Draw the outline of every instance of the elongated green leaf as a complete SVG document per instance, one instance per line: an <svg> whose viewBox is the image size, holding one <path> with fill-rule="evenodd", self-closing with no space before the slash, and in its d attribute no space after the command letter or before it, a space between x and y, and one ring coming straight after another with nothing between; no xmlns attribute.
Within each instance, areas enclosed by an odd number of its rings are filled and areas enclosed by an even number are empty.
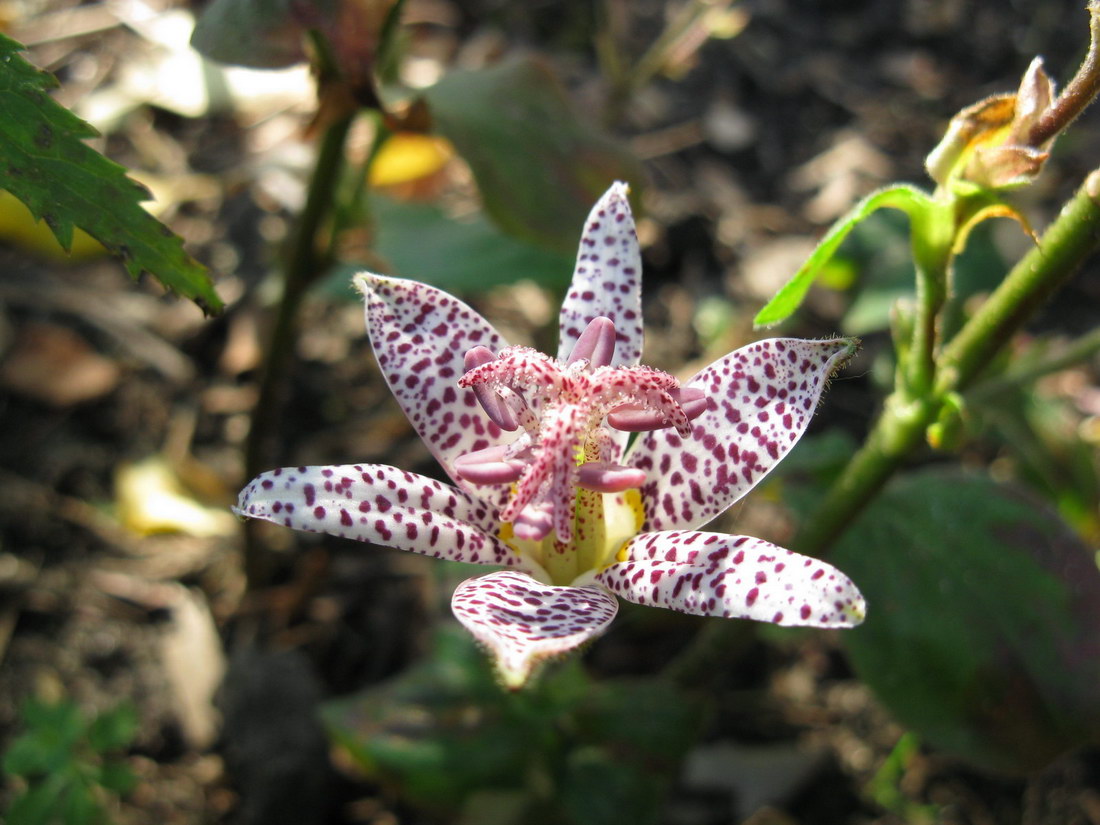
<svg viewBox="0 0 1100 825"><path fill-rule="evenodd" d="M31 66L18 53L22 45L0 34L0 185L25 203L37 219L45 221L66 251L71 246L74 227L79 226L120 258L133 278L147 271L168 288L196 302L209 315L223 309L206 269L184 251L181 240L139 205L150 197L145 188L126 177L124 169L86 145L83 140L96 135L95 129L49 98L46 92L58 84L52 76Z"/></svg>
<svg viewBox="0 0 1100 825"><path fill-rule="evenodd" d="M544 64L532 58L508 61L483 70L452 72L425 93L436 125L470 166L478 184L487 214L504 230L516 236L568 254L575 252L578 236L590 207L615 179L638 184L641 179L641 165L625 149L580 119L572 108L560 83Z"/></svg>
<svg viewBox="0 0 1100 825"><path fill-rule="evenodd" d="M1019 491L984 478L936 470L897 480L875 501L842 540L831 558L858 582L870 605L866 623L842 637L857 671L899 719L929 743L987 768L1020 772L1040 768L1066 750L1100 738L1100 574L1092 553L1056 516Z"/></svg>
<svg viewBox="0 0 1100 825"><path fill-rule="evenodd" d="M833 256L843 241L856 226L875 211L881 208L895 208L904 211L912 218L919 211L930 208L931 198L919 188L908 185L899 185L871 193L851 210L835 222L799 270L759 312L753 320L756 327L772 326L786 319L797 310L812 284L824 266Z"/></svg>

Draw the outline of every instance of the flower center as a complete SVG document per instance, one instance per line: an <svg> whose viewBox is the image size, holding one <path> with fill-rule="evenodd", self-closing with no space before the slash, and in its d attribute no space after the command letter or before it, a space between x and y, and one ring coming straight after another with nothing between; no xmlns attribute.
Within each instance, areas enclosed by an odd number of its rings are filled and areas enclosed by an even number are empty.
<svg viewBox="0 0 1100 825"><path fill-rule="evenodd" d="M476 484L514 483L514 491L499 516L502 522L511 523L515 539L541 541L553 531L559 544L570 545L573 541L579 492L618 493L643 486L646 476L643 470L616 463L622 449L613 429L630 433L674 426L683 438L691 435L690 421L706 410L707 400L701 389L681 388L676 377L645 366L611 366L615 345L615 326L609 318L599 317L588 324L565 363L527 347L509 347L495 355L485 347L472 348L465 356L466 371L458 385L473 389L486 414L505 431L520 432L514 442L462 455L454 464L457 475Z"/></svg>

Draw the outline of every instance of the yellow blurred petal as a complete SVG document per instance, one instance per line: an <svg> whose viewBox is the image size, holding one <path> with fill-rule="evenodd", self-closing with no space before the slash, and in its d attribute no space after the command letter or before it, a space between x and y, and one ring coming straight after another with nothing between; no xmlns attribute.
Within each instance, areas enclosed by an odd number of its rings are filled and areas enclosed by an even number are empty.
<svg viewBox="0 0 1100 825"><path fill-rule="evenodd" d="M6 241L23 250L57 261L80 261L107 255L107 251L101 244L79 228L74 228L71 251L67 254L44 221L36 221L28 208L7 190L0 190L0 241Z"/></svg>
<svg viewBox="0 0 1100 825"><path fill-rule="evenodd" d="M410 182L430 176L441 170L453 155L453 148L447 140L441 137L414 133L398 133L389 137L381 147L371 166L369 180L372 186L391 186Z"/></svg>
<svg viewBox="0 0 1100 825"><path fill-rule="evenodd" d="M182 533L198 537L230 535L236 530L236 519L226 510L206 507L187 494L175 473L164 459L154 456L136 463L123 465L116 471L115 485L117 509L120 521L127 528L141 535L160 533Z"/></svg>

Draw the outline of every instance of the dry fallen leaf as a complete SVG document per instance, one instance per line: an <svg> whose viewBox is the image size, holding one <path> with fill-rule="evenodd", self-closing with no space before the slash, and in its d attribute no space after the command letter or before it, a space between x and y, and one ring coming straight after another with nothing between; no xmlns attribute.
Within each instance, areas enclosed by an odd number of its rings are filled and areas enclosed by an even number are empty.
<svg viewBox="0 0 1100 825"><path fill-rule="evenodd" d="M116 501L119 519L126 528L143 535L158 533L182 533L199 537L232 535L237 529L236 520L227 509L206 507L188 494L176 473L161 456L152 456L136 463L122 465L116 470L115 485Z"/></svg>
<svg viewBox="0 0 1100 825"><path fill-rule="evenodd" d="M121 369L114 361L94 351L85 339L69 328L49 323L31 323L19 330L13 346L0 366L0 387L54 407L63 408L98 398L112 391L121 377Z"/></svg>

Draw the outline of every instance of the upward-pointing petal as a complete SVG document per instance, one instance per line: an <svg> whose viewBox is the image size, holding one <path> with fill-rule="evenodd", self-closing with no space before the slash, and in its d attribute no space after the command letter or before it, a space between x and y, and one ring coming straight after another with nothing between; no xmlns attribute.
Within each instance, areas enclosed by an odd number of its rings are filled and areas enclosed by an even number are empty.
<svg viewBox="0 0 1100 825"><path fill-rule="evenodd" d="M665 429L647 433L633 445L625 463L646 471L648 481L641 490L646 512L645 530L652 531L695 528L718 516L762 480L804 434L828 379L856 350L852 338L818 341L795 339L769 339L743 347L708 366L683 386L702 390L707 396L707 410L693 421L692 436L683 439L675 430Z"/></svg>
<svg viewBox="0 0 1100 825"><path fill-rule="evenodd" d="M611 364L632 366L639 363L643 340L641 305L641 258L633 219L627 195L628 186L620 182L612 185L591 210L580 241L577 261L571 285L561 308L558 359L567 362L576 343L593 318L603 316L613 321L616 332L616 349Z"/></svg>
<svg viewBox="0 0 1100 825"><path fill-rule="evenodd" d="M381 370L396 400L429 449L459 487L499 508L508 497L508 485L477 486L461 479L454 471L454 460L460 455L507 443L512 439L485 415L473 390L459 388L458 381L463 374L465 352L480 345L496 353L507 344L490 323L466 304L439 289L414 281L363 273L355 279L365 295L368 333Z"/></svg>
<svg viewBox="0 0 1100 825"><path fill-rule="evenodd" d="M435 480L383 465L360 465L284 468L260 474L242 490L236 511L239 516L262 519L296 529L329 534L455 561L516 567L540 574L540 568L492 535L496 527L495 516L483 501Z"/></svg>

